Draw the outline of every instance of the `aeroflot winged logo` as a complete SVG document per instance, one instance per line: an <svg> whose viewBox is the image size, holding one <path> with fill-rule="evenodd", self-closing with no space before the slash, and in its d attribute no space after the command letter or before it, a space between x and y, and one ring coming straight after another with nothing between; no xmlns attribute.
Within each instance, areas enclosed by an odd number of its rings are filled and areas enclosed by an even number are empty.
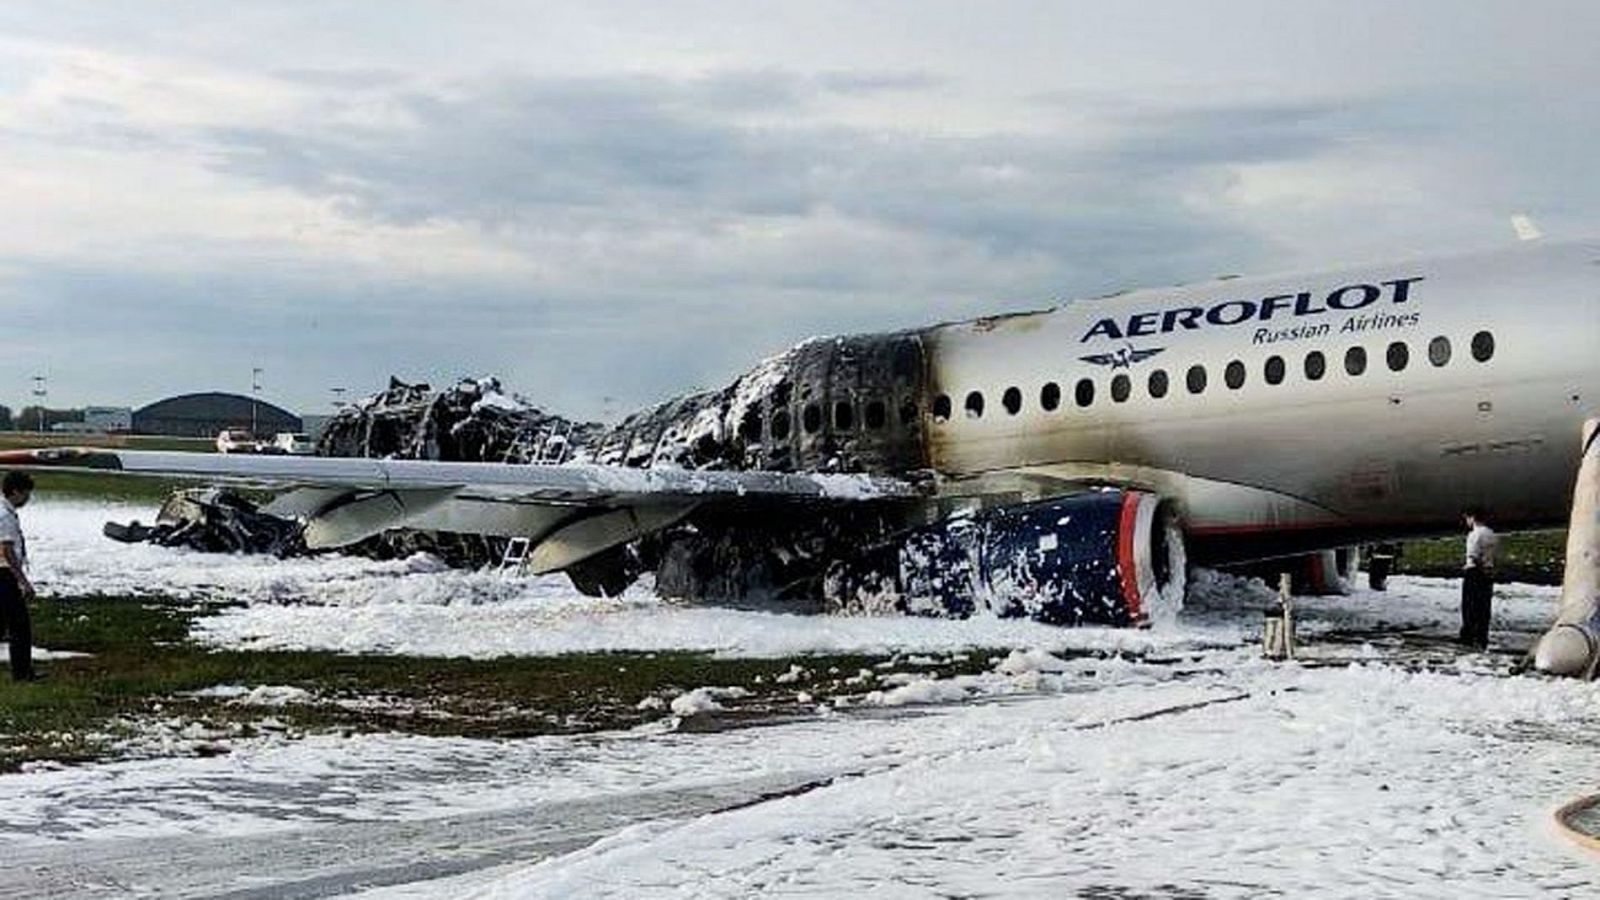
<svg viewBox="0 0 1600 900"><path fill-rule="evenodd" d="M1111 353L1092 354L1079 357L1083 361L1094 364L1108 366L1114 369L1121 368L1129 368L1134 364L1141 362L1163 352L1164 348L1136 349L1129 344Z"/></svg>
<svg viewBox="0 0 1600 900"><path fill-rule="evenodd" d="M1380 282L1349 284L1326 293L1309 291L1269 296L1258 300L1229 300L1208 306L1190 306L1132 314L1124 319L1101 318L1090 327L1079 342L1087 342L1098 337L1120 340L1170 333L1180 330L1191 331L1210 326L1234 326L1249 322L1267 322L1280 315L1296 318L1357 311L1386 300L1395 306L1407 303L1413 286L1425 278L1418 276ZM1134 351L1131 346L1112 354L1097 354L1084 360L1118 368L1127 366L1160 351ZM1269 328L1259 328L1257 332L1271 332Z"/></svg>

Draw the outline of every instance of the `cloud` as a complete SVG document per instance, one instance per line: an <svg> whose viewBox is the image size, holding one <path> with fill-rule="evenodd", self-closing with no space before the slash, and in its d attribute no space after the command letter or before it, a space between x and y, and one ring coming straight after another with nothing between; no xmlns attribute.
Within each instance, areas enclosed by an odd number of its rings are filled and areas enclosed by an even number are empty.
<svg viewBox="0 0 1600 900"><path fill-rule="evenodd" d="M1225 106L1170 115L1114 115L1088 140L1076 133L939 136L841 125L812 115L835 76L814 79L760 71L725 72L702 78L512 79L431 90L394 86L388 102L406 113L390 128L331 130L314 126L214 130L218 171L331 202L354 220L407 227L438 221L465 223L526 252L570 263L574 241L604 241L609 261L627 277L630 259L654 267L653 247L692 242L735 279L748 233L814 232L818 222L848 226L854 239L919 241L942 256L957 242L997 261L1044 253L1056 261L1055 275L1104 262L1107 253L1178 258L1226 238L1245 245L1249 237L1179 203L1182 193L1217 164L1301 158L1326 151L1344 109L1329 104ZM690 258L647 276L660 283L694 283L719 276ZM822 276L838 286L877 284L885 272L865 265L851 278L836 270ZM855 84L916 87L926 79L873 73ZM799 241L793 265L829 268ZM773 115L788 116L787 125L770 125Z"/></svg>
<svg viewBox="0 0 1600 900"><path fill-rule="evenodd" d="M101 403L117 392L202 389L264 363L294 403L321 404L328 384L380 384L388 372L433 378L497 369L534 397L584 412L609 393L627 404L725 380L758 358L811 334L914 325L1216 274L1311 265L1501 241L1506 213L1527 208L1555 235L1593 229L1600 188L1591 174L1600 100L1577 88L1600 77L1580 15L1558 30L1512 13L1450 17L1445 6L1361 13L1359 65L1323 39L1352 15L1339 4L1244 9L1136 11L1000 8L977 24L966 7L919 3L916 17L851 5L755 13L736 7L697 17L647 6L507 8L490 23L441 16L424 5L383 17L358 5L331 10L339 26L284 7L251 8L244 26L193 10L180 23L134 8L103 22L80 13L0 14L0 187L9 203L0 225L0 305L33 339L0 362L0 390L47 366L63 395Z"/></svg>

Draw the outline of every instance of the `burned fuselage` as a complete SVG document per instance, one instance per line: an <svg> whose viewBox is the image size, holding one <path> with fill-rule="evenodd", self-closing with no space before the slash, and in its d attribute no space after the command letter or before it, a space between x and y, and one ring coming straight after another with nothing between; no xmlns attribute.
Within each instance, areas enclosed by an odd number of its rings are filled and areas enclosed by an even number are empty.
<svg viewBox="0 0 1600 900"><path fill-rule="evenodd" d="M663 465L696 468L756 469L772 471L857 472L900 474L925 469L927 458L923 424L927 377L922 335L916 332L815 339L767 360L723 390L678 398L629 416L580 455L595 463L641 467Z"/></svg>
<svg viewBox="0 0 1600 900"><path fill-rule="evenodd" d="M1166 532L1153 523L1158 504L1120 493L1029 507L1026 528L994 509L1041 499L1021 491L967 499L956 494L843 505L828 502L724 503L694 510L671 524L583 556L563 568L580 591L613 595L647 573L662 594L725 604L806 608L866 608L963 615L980 606L1051 621L1123 624L1141 619L1140 587L1121 572L1155 571L1150 552L1132 553L1132 532L1139 528L1143 548L1160 547ZM941 329L812 339L761 363L722 390L685 395L636 413L610 428L562 419L502 393L493 379L467 380L444 392L400 383L336 416L318 446L321 454L469 461L590 464L621 467L877 474L916 480L930 477L939 445L929 429L950 418L949 400L939 391L930 349L941 339ZM494 562L504 553L504 540L428 536L400 529L368 542L362 550L392 553L421 544L459 561ZM1048 520L1051 538L1036 523Z"/></svg>

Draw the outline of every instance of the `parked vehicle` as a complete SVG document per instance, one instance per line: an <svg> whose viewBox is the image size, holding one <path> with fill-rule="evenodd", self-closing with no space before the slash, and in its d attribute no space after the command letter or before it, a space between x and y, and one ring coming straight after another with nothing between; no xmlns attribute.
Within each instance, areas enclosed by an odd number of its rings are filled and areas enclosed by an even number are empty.
<svg viewBox="0 0 1600 900"><path fill-rule="evenodd" d="M275 452L291 455L312 455L316 447L309 436L303 433L277 433L272 441L271 448Z"/></svg>
<svg viewBox="0 0 1600 900"><path fill-rule="evenodd" d="M223 429L216 437L216 448L219 453L252 453L257 451L257 442L251 433L242 429Z"/></svg>

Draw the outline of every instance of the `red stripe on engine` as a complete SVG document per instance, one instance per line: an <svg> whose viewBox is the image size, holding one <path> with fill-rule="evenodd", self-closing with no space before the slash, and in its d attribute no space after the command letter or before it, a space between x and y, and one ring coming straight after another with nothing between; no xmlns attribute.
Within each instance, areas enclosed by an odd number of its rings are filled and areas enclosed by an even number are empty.
<svg viewBox="0 0 1600 900"><path fill-rule="evenodd" d="M1138 584L1134 542L1139 501L1139 495L1131 493L1124 495L1120 512L1117 557L1121 590L1132 622L1142 619L1142 604Z"/></svg>

